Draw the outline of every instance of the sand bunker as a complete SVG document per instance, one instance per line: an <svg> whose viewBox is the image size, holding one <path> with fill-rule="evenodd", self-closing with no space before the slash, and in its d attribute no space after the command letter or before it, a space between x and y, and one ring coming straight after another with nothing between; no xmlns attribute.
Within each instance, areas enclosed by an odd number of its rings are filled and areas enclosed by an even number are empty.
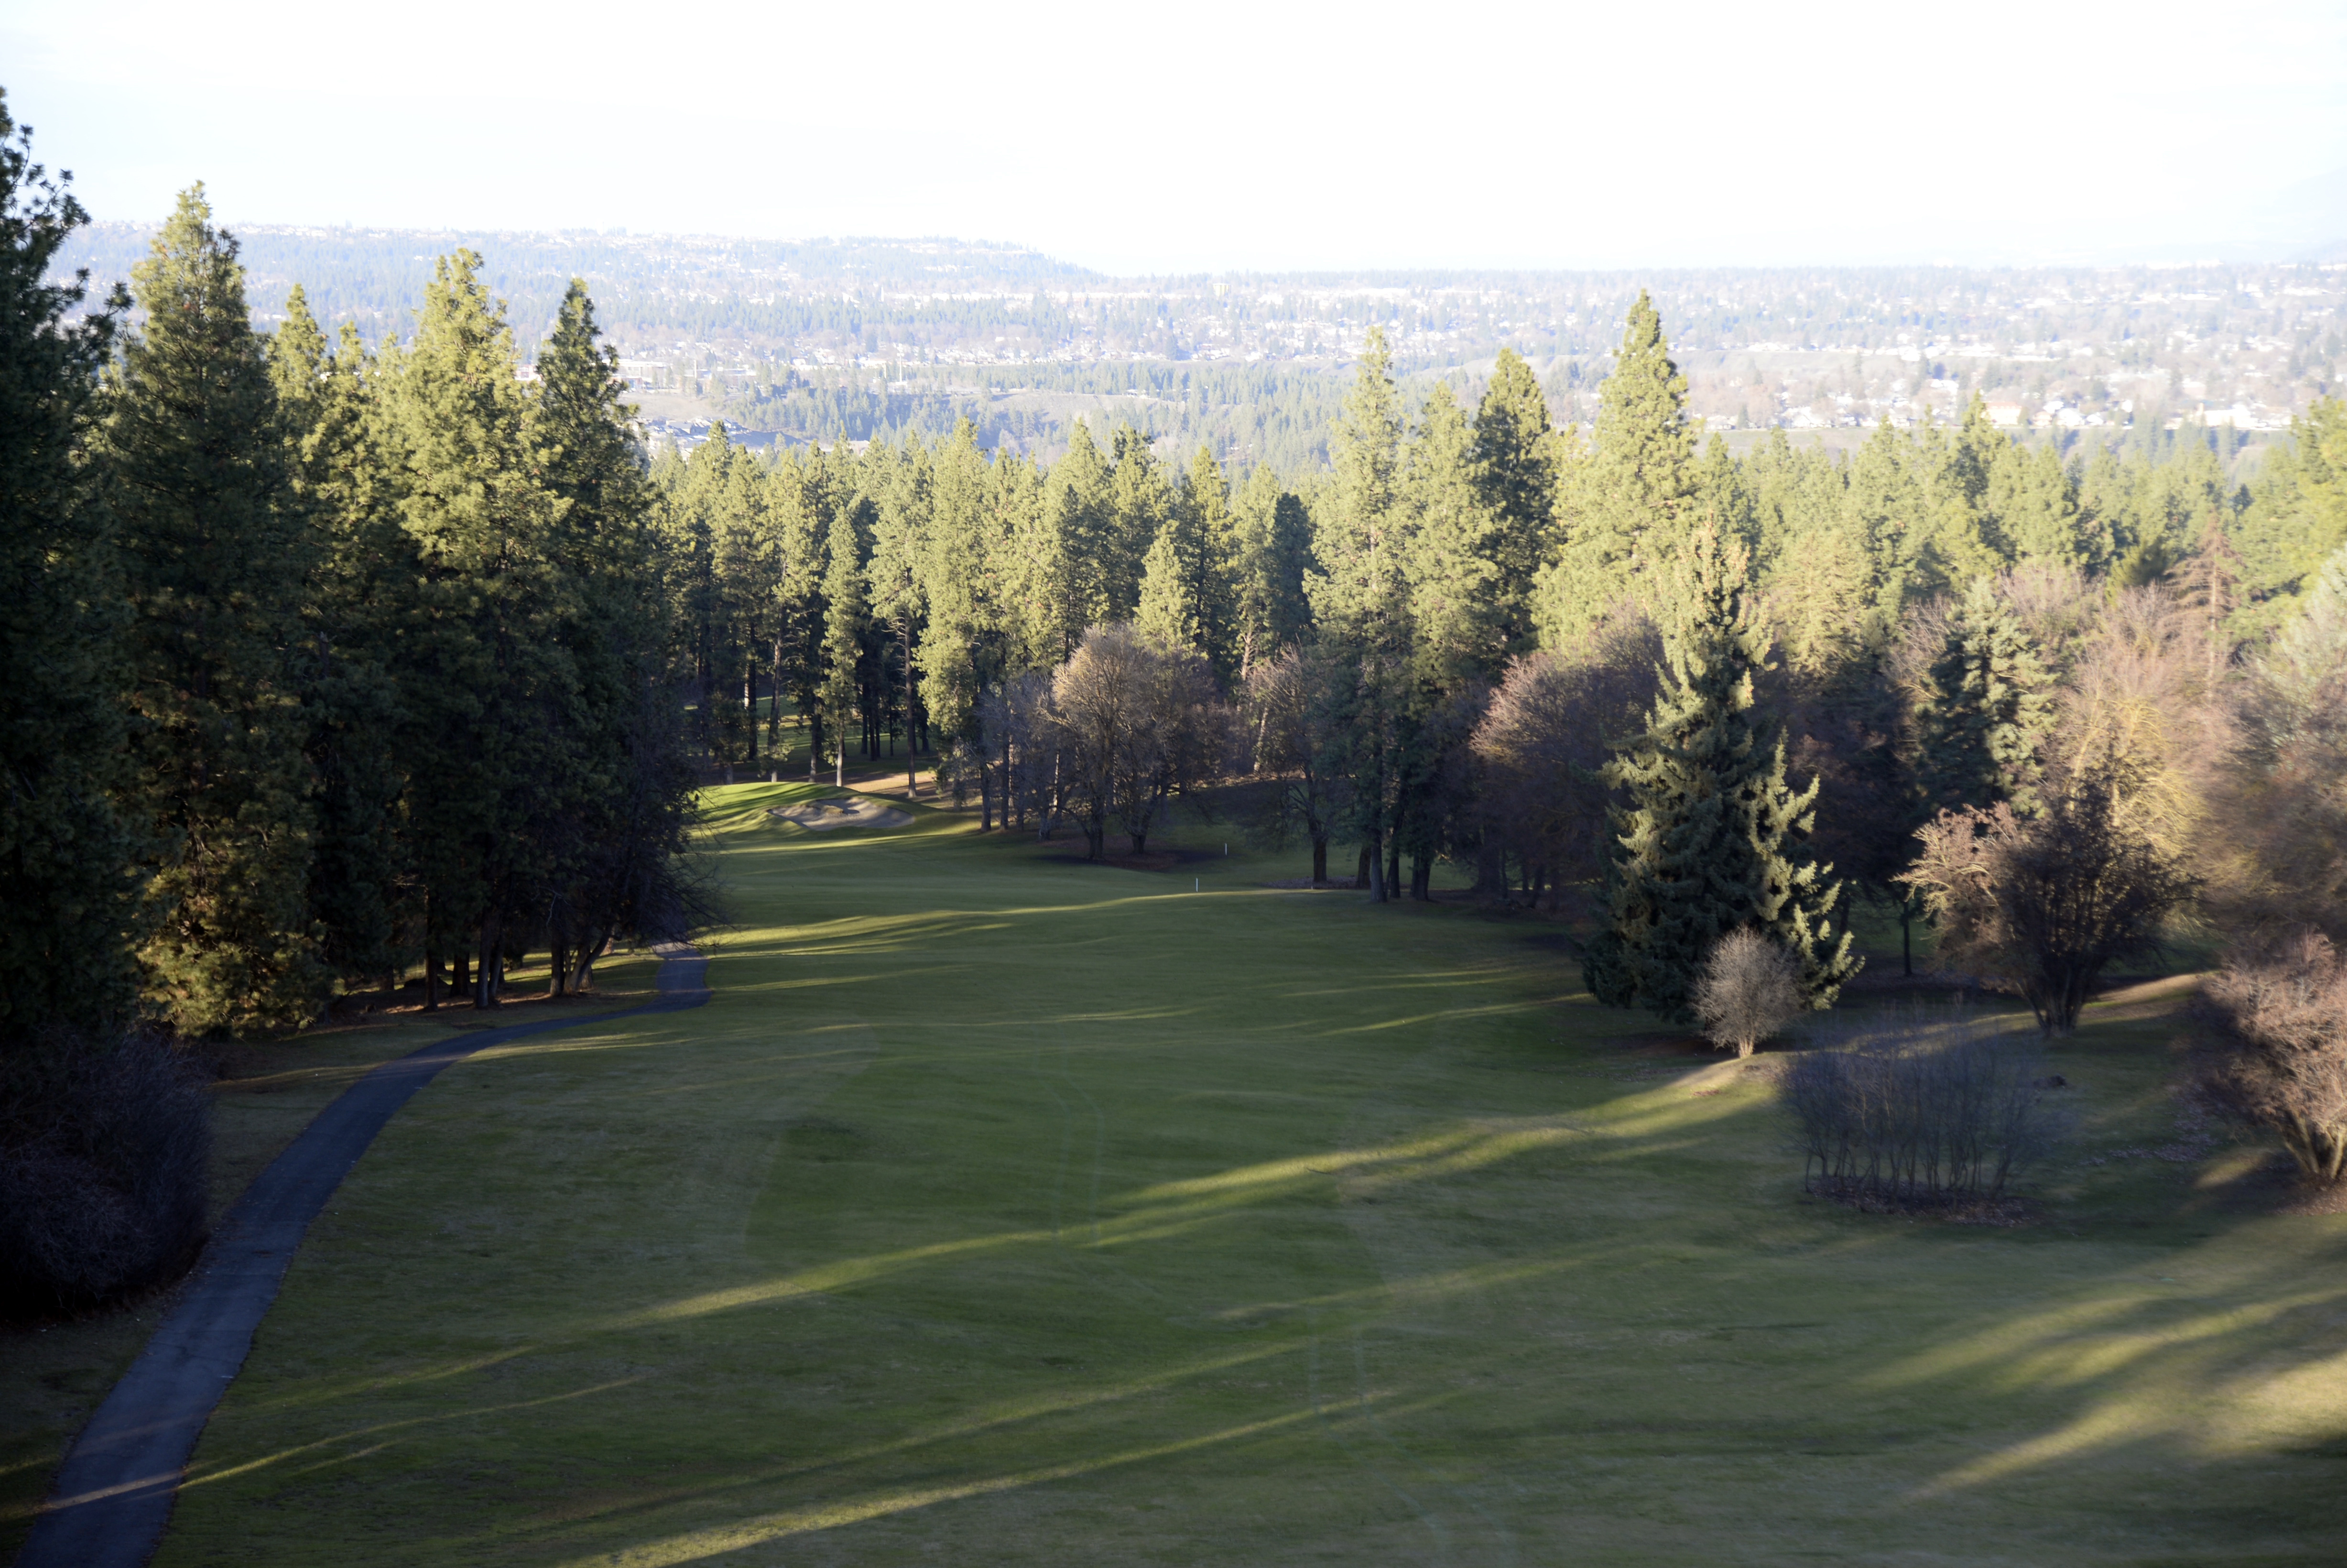
<svg viewBox="0 0 2347 1568"><path fill-rule="evenodd" d="M813 831L825 831L846 827L894 828L910 824L912 815L876 800L860 797L833 797L771 809L769 815Z"/></svg>

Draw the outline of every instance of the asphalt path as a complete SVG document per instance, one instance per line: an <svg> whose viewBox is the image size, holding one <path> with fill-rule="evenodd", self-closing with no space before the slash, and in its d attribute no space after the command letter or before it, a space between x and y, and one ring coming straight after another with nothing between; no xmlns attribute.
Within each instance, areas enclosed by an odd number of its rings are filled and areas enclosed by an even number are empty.
<svg viewBox="0 0 2347 1568"><path fill-rule="evenodd" d="M388 1120L442 1069L477 1051L527 1036L699 1006L707 999L706 958L687 946L661 948L657 1000L617 1012L540 1020L455 1036L377 1066L323 1110L247 1189L206 1246L190 1279L138 1357L80 1433L56 1472L50 1496L16 1559L16 1568L142 1568L159 1546L195 1443L242 1362L307 1228Z"/></svg>

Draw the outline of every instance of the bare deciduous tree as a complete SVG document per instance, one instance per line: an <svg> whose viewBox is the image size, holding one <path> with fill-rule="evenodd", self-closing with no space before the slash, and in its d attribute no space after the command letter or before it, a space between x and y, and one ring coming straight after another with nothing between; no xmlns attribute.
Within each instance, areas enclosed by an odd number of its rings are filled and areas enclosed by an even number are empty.
<svg viewBox="0 0 2347 1568"><path fill-rule="evenodd" d="M1800 964L1792 953L1758 930L1744 927L1729 933L1715 945L1696 979L1692 997L1695 1012L1706 1036L1722 1050L1732 1050L1738 1058L1749 1056L1758 1042L1776 1033L1809 1008L1802 991Z"/></svg>
<svg viewBox="0 0 2347 1568"><path fill-rule="evenodd" d="M2307 930L2268 949L2236 956L2203 989L2197 1079L2203 1094L2231 1120L2278 1132L2306 1181L2325 1185L2338 1182L2347 1165L2347 964L2323 935Z"/></svg>
<svg viewBox="0 0 2347 1568"><path fill-rule="evenodd" d="M2196 882L2139 830L2120 820L2118 793L2105 773L2091 771L2049 782L2044 809L2034 816L2022 817L2008 804L1942 813L1917 833L1923 846L1914 867L1901 878L1922 893L1939 927L1941 953L1957 963L2010 982L2030 1003L2045 1034L2069 1034L2096 978L2112 962L2157 950L2164 920L2193 892Z"/></svg>
<svg viewBox="0 0 2347 1568"><path fill-rule="evenodd" d="M1501 845L1553 886L1596 877L1604 868L1609 791L1596 774L1610 754L1610 743L1637 730L1654 700L1663 650L1659 630L1641 610L1625 605L1571 648L1514 661L1474 733L1473 747L1481 764L1490 831Z"/></svg>
<svg viewBox="0 0 2347 1568"><path fill-rule="evenodd" d="M1091 629L1051 680L1051 710L1071 798L1081 809L1091 858L1102 858L1111 819L1127 834L1134 855L1145 854L1148 834L1170 798L1220 771L1228 748L1229 715L1215 695L1210 669L1203 658L1188 651L1165 648L1122 624Z"/></svg>
<svg viewBox="0 0 2347 1568"><path fill-rule="evenodd" d="M1348 779L1327 764L1331 728L1320 701L1320 672L1305 652L1292 647L1272 659L1255 662L1245 682L1244 711L1254 773L1267 784L1260 823L1263 835L1276 846L1300 832L1311 846L1313 882L1327 881L1327 845L1344 809Z"/></svg>

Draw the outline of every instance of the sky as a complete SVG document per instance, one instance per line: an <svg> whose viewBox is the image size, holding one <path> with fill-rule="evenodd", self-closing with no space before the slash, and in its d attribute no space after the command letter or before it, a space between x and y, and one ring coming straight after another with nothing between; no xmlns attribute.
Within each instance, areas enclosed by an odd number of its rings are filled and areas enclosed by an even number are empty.
<svg viewBox="0 0 2347 1568"><path fill-rule="evenodd" d="M87 11L53 0L0 0L0 85L44 163L67 169L97 218L155 220L197 179L226 221L477 230L591 229L795 238L853 235L1005 240L1118 274L1380 267L1594 267L2347 258L2347 5L1972 0L1963 5L1747 4L1313 5L1196 0L1160 5L772 5L728 7L430 0L370 7L286 0L118 0Z"/></svg>

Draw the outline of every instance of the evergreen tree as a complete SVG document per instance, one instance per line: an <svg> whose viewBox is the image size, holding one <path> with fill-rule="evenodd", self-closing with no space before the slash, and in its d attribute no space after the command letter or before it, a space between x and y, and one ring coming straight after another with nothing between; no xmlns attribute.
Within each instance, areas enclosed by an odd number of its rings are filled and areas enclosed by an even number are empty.
<svg viewBox="0 0 2347 1568"><path fill-rule="evenodd" d="M1685 408L1687 383L1670 358L1658 312L1643 289L1628 315L1613 371L1601 388L1594 450L1566 512L1563 552L1542 583L1543 639L1554 646L1592 625L1616 601L1634 591L1652 595L1639 580L1663 569L1693 523L1698 484L1694 460L1696 433Z"/></svg>
<svg viewBox="0 0 2347 1568"><path fill-rule="evenodd" d="M1490 614L1504 656L1531 652L1537 641L1533 598L1538 574L1553 554L1563 448L1544 394L1530 366L1513 348L1501 348L1473 423L1473 461L1476 486L1494 524L1483 553L1495 569Z"/></svg>
<svg viewBox="0 0 2347 1568"><path fill-rule="evenodd" d="M1933 520L1930 540L1918 554L1920 592L1951 592L1983 575L1995 575L2011 564L2012 552L1992 507L1991 479L2002 454L2013 444L1990 418L1983 397L1976 392L1952 434L1927 425L1922 444L1931 470Z"/></svg>
<svg viewBox="0 0 2347 1568"><path fill-rule="evenodd" d="M319 541L292 670L301 689L313 818L307 904L324 963L344 978L382 977L407 957L399 936L408 886L397 813L405 777L398 756L399 705L397 651L415 570L414 552L385 495L367 358L353 327L332 354L298 284L288 294L286 321L269 340L268 352L295 501Z"/></svg>
<svg viewBox="0 0 2347 1568"><path fill-rule="evenodd" d="M2009 440L1994 456L1988 477L1984 507L1995 518L1997 536L2008 541L2015 560L2040 565L2082 569L2104 564L2091 555L2081 531L2076 487L2054 443L2048 442L2033 452Z"/></svg>
<svg viewBox="0 0 2347 1568"><path fill-rule="evenodd" d="M999 578L1004 544L989 528L997 515L989 505L987 463L977 446L975 427L965 418L938 453L934 463L933 515L921 569L928 608L928 630L918 651L921 700L943 743L974 740L980 695L990 679L999 676L1002 659Z"/></svg>
<svg viewBox="0 0 2347 1568"><path fill-rule="evenodd" d="M1235 630L1235 550L1227 483L1209 450L1201 446L1146 559L1135 628L1167 647L1186 648L1205 656L1218 681L1227 689L1237 674L1237 652Z"/></svg>
<svg viewBox="0 0 2347 1568"><path fill-rule="evenodd" d="M1234 502L1236 563L1236 653L1239 677L1243 682L1253 668L1286 648L1301 646L1310 626L1311 608L1304 585L1312 566L1311 522L1300 497L1284 488L1268 466L1257 466Z"/></svg>
<svg viewBox="0 0 2347 1568"><path fill-rule="evenodd" d="M1100 594L1094 620L1101 624L1131 620L1137 610L1145 557L1174 509L1174 496L1165 474L1145 435L1129 425L1120 425L1112 436L1113 464L1107 477L1105 526L1096 540L1092 565Z"/></svg>
<svg viewBox="0 0 2347 1568"><path fill-rule="evenodd" d="M1430 395L1407 456L1404 487L1409 522L1408 570L1420 680L1436 691L1450 692L1467 680L1494 678L1512 649L1503 552L1508 525L1491 503L1476 461L1477 433L1444 383L1436 384Z"/></svg>
<svg viewBox="0 0 2347 1568"><path fill-rule="evenodd" d="M1371 326L1342 419L1331 436L1337 464L1333 490L1313 548L1321 569L1307 579L1321 660L1328 682L1322 698L1332 750L1330 771L1349 780L1348 827L1358 836L1368 862L1371 897L1381 903L1391 897L1394 876L1386 855L1399 799L1413 639L1409 611L1400 408L1382 329Z"/></svg>
<svg viewBox="0 0 2347 1568"><path fill-rule="evenodd" d="M137 802L161 840L162 856L149 890L159 919L141 952L150 999L182 1031L200 1033L292 1028L316 1016L327 980L306 910L313 823L303 717L290 658L314 553L313 535L290 486L269 364L250 321L234 239L214 229L200 185L185 192L132 279L145 329L128 340L110 387L105 444L127 564Z"/></svg>
<svg viewBox="0 0 2347 1568"><path fill-rule="evenodd" d="M2010 803L2024 814L2034 809L2038 747L2053 723L2049 678L2037 647L1991 579L1975 578L1947 620L1945 635L1919 696L1914 723L1915 769L1926 812Z"/></svg>
<svg viewBox="0 0 2347 1568"><path fill-rule="evenodd" d="M539 393L530 411L528 436L550 502L548 544L569 583L558 631L578 696L567 727L571 766L544 786L563 797L563 820L547 841L543 883L554 992L587 984L592 961L612 938L673 936L690 902L673 869L683 845L690 781L672 692L671 627L665 611L664 562L651 522L653 498L631 435L615 351L600 344L594 307L583 282L573 279L538 362Z"/></svg>
<svg viewBox="0 0 2347 1568"><path fill-rule="evenodd" d="M844 785L844 764L849 726L856 721L860 702L864 639L867 617L866 580L855 507L842 507L835 513L826 539L825 613L823 643L823 681L819 698L837 784Z"/></svg>
<svg viewBox="0 0 2347 1568"><path fill-rule="evenodd" d="M1754 676L1766 668L1767 641L1749 600L1747 552L1706 526L1688 541L1676 575L1664 682L1645 733L1606 764L1604 779L1624 800L1611 815L1616 845L1606 880L1608 924L1585 952L1584 976L1597 999L1612 1007L1641 1006L1676 1022L1686 1020L1696 971L1719 938L1740 927L1762 930L1800 958L1805 993L1815 1007L1827 1007L1860 963L1849 955L1850 936L1831 928L1841 885L1823 881L1830 868L1792 857L1787 839L1810 831L1819 784L1796 792L1785 781L1785 742L1755 710Z"/></svg>
<svg viewBox="0 0 2347 1568"><path fill-rule="evenodd" d="M61 250L87 216L67 189L32 160L28 134L17 131L0 94L0 1050L15 1050L53 1023L87 1029L128 1017L136 994L136 971L126 938L134 929L138 840L117 806L127 743L119 695L125 683L120 572L113 536L84 456L121 298L85 315L87 272L63 282L50 277Z"/></svg>
<svg viewBox="0 0 2347 1568"><path fill-rule="evenodd" d="M415 872L425 891L426 965L445 955L473 962L473 1005L493 1008L509 938L543 909L547 844L562 831L549 817L565 804L540 786L578 764L576 733L564 722L577 700L577 676L560 636L576 587L556 547L556 507L531 451L529 395L516 374L513 343L502 311L478 282L479 256L466 249L438 261L411 345L379 356L385 390L384 422L400 516L418 561L413 602L401 635L402 749L410 774L405 806Z"/></svg>

